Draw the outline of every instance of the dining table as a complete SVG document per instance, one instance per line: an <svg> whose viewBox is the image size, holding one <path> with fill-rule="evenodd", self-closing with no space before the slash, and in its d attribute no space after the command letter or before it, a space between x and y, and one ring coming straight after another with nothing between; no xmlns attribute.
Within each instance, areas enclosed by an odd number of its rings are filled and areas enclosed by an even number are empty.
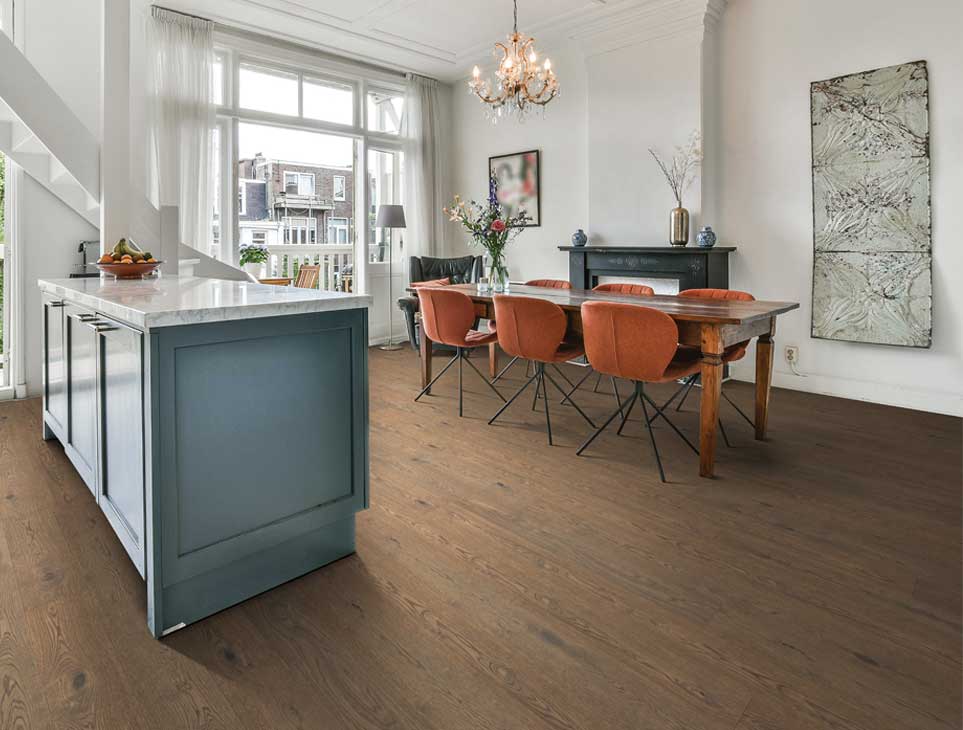
<svg viewBox="0 0 963 730"><path fill-rule="evenodd" d="M472 299L478 318L494 320L494 297L499 296L519 296L548 300L558 305L566 314L568 325L567 338L582 339L581 304L593 301L617 302L654 308L669 315L677 323L680 345L700 348L701 352L701 385L699 451L699 476L710 478L714 476L717 428L724 365L723 358L726 348L756 338L755 362L756 368L754 426L756 440L765 440L768 422L776 323L777 316L799 308L798 302L757 300L746 301L659 295L644 297L598 292L580 289L559 289L511 284L508 292L482 291L476 283L445 286L463 292ZM428 385L432 376L432 342L421 329L420 343L422 388ZM492 344L489 349L489 367L492 378L497 371L497 348Z"/></svg>

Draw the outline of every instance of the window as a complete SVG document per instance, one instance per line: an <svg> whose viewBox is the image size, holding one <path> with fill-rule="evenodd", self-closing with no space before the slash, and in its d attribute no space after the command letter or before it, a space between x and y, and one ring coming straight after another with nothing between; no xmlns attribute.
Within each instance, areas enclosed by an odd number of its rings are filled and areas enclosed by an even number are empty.
<svg viewBox="0 0 963 730"><path fill-rule="evenodd" d="M284 172L284 179L285 193L289 195L298 195L307 196L314 195L315 187L315 175L310 173Z"/></svg>
<svg viewBox="0 0 963 730"><path fill-rule="evenodd" d="M302 82L303 114L304 118L331 122L351 126L354 122L354 90L351 85L305 78Z"/></svg>
<svg viewBox="0 0 963 730"><path fill-rule="evenodd" d="M282 222L284 239L284 243L289 244L312 244L317 243L317 219L313 217L308 218L304 217L283 217Z"/></svg>
<svg viewBox="0 0 963 730"><path fill-rule="evenodd" d="M239 75L239 104L241 108L250 110L268 112L281 115L299 116L299 84L297 75L268 69L248 64L241 64Z"/></svg>
<svg viewBox="0 0 963 730"><path fill-rule="evenodd" d="M253 245L260 246L264 246L266 242L266 233L263 231L252 231L251 240Z"/></svg>
<svg viewBox="0 0 963 730"><path fill-rule="evenodd" d="M214 105L225 105L224 82L224 76L226 68L226 54L223 52L216 52L213 66L213 84L212 89Z"/></svg>
<svg viewBox="0 0 963 730"><path fill-rule="evenodd" d="M404 97L395 92L372 91L367 94L367 130L397 135L400 133L403 113Z"/></svg>
<svg viewBox="0 0 963 730"><path fill-rule="evenodd" d="M346 201L346 177L337 175L333 177L333 201Z"/></svg>
<svg viewBox="0 0 963 730"><path fill-rule="evenodd" d="M330 218L328 222L327 244L348 244L348 230L349 226L347 218L336 217L338 218Z"/></svg>
<svg viewBox="0 0 963 730"><path fill-rule="evenodd" d="M392 204L400 200L399 179L400 153L373 149L368 151L367 179L369 190L368 241L369 261L375 263L386 262L392 243L393 230L375 227L379 205Z"/></svg>

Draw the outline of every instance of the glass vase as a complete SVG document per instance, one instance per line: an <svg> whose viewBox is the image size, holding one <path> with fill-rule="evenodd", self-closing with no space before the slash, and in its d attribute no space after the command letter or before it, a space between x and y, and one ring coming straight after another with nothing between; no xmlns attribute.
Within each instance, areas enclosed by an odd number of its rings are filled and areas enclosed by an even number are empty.
<svg viewBox="0 0 963 730"><path fill-rule="evenodd" d="M490 279L492 292L501 293L508 292L510 288L509 275L507 267L501 262L497 262L492 264Z"/></svg>

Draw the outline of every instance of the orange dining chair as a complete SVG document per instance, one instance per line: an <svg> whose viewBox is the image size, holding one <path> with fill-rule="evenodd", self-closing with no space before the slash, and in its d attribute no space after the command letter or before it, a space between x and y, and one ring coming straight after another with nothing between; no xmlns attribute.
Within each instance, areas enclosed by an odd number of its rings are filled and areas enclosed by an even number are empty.
<svg viewBox="0 0 963 730"><path fill-rule="evenodd" d="M459 365L458 379L459 416L463 416L463 363L467 363L504 403L505 399L501 394L466 356L469 350L480 347L486 347L497 340L496 334L479 332L472 329L475 321L474 304L469 296L459 291L441 287L437 288L417 288L423 328L430 340L455 348L455 355L416 397L415 402L424 396L445 372L457 361Z"/></svg>
<svg viewBox="0 0 963 730"><path fill-rule="evenodd" d="M706 289L691 289L680 292L678 296L693 298L744 301L755 301L754 296L747 292L737 290L708 288ZM728 347L723 354L723 363L727 364L742 359L746 354L749 341L744 341ZM680 411L692 388L701 381L701 372L689 377L681 389L674 394L670 402L682 392L682 397L675 409ZM722 395L743 418L754 428L754 423L723 390ZM727 446L731 445L720 419L719 424L721 433Z"/></svg>
<svg viewBox="0 0 963 730"><path fill-rule="evenodd" d="M566 342L567 318L561 307L551 301L527 297L496 295L494 301L496 320L500 323L497 332L499 345L507 354L532 361L535 372L525 383L495 414L490 420L491 425L534 381L537 395L541 391L544 407L549 446L553 443L546 381L552 384L594 429L594 424L579 406L567 396L562 388L546 370L546 365L570 360L585 354L582 345Z"/></svg>
<svg viewBox="0 0 963 730"><path fill-rule="evenodd" d="M646 285L615 282L599 284L592 289L593 292L643 297L650 297L655 295L654 289ZM571 396L591 375L595 371L590 367L587 372L572 388L567 395ZM615 376L611 378L614 396L617 404L622 402ZM599 373L592 391L598 393L603 373Z"/></svg>
<svg viewBox="0 0 963 730"><path fill-rule="evenodd" d="M620 404L618 408L579 448L575 454L580 455L609 425L621 413L624 417L617 433L621 433L636 402L640 402L643 410L643 421L650 438L662 482L666 481L663 467L651 423L660 415L697 455L699 451L689 440L663 413L665 407L658 407L645 391L645 383L665 383L697 373L701 365L699 351L678 346L678 326L670 316L653 308L632 304L592 301L581 304L581 314L586 355L595 371L635 382L634 392ZM650 419L647 403L655 409L655 414Z"/></svg>
<svg viewBox="0 0 963 730"><path fill-rule="evenodd" d="M552 289L567 290L573 289L571 283L565 280L543 278L525 281L524 286L532 286ZM497 382L515 363L519 359L517 356L512 358L506 366L493 378L491 382ZM496 332L497 328L496 323L496 319L489 322L489 331ZM571 381L556 365L555 367L558 373L562 377L571 385ZM531 362L526 366L526 378L531 368Z"/></svg>

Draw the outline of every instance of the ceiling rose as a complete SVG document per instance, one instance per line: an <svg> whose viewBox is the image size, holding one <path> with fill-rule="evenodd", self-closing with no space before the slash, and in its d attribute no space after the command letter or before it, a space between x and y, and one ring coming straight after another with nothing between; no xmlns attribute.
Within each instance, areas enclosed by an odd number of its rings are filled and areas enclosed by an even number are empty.
<svg viewBox="0 0 963 730"><path fill-rule="evenodd" d="M487 105L492 120L496 121L504 115L511 115L522 121L533 107L544 107L557 96L559 87L558 81L552 69L550 60L546 58L543 64L539 65L534 39L518 32L517 0L514 0L514 28L506 43L496 43L493 53L498 64L494 81L481 78L481 72L478 66L474 66L472 78L469 82L469 90Z"/></svg>

